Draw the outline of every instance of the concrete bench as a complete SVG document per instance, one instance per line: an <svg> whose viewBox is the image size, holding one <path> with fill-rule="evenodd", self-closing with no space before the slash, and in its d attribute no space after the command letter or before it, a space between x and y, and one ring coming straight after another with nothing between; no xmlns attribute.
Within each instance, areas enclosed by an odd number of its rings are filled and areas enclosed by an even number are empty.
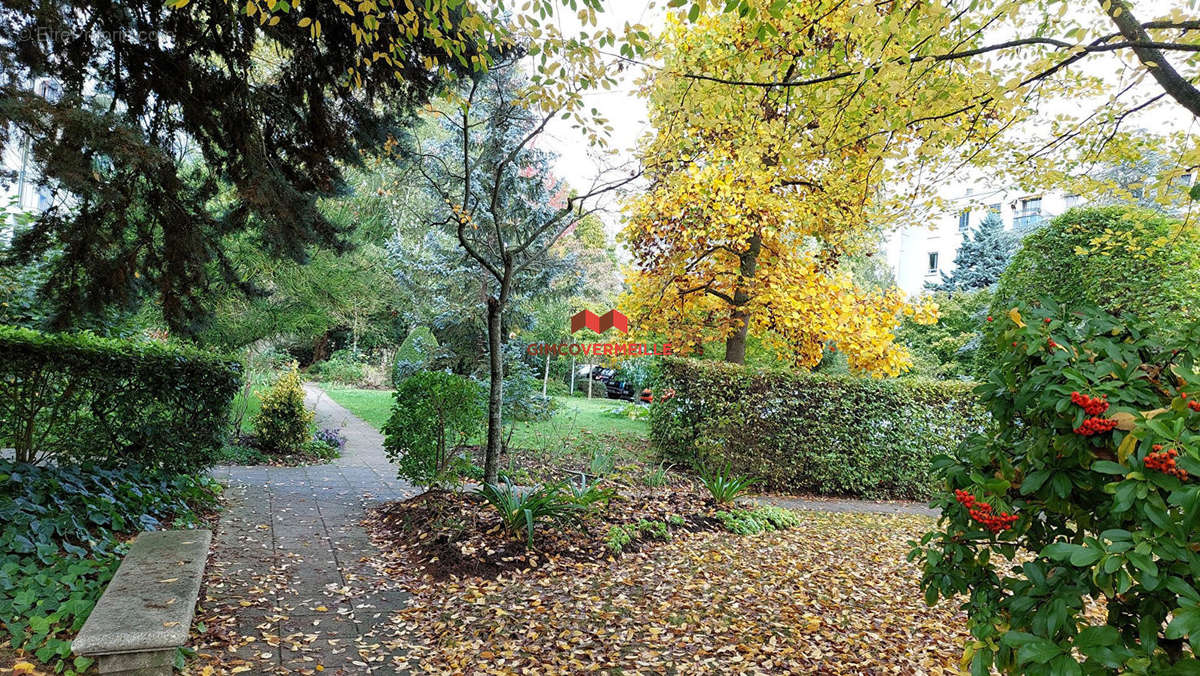
<svg viewBox="0 0 1200 676"><path fill-rule="evenodd" d="M72 645L75 655L97 658L99 673L152 676L172 674L176 648L183 646L187 640L212 536L210 530L188 530L143 532L133 543Z"/></svg>

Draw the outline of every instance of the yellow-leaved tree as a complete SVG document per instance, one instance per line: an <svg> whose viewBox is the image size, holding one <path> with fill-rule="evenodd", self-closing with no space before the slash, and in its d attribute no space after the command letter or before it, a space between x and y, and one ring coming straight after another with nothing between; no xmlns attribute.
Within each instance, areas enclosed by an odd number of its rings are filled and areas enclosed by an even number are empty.
<svg viewBox="0 0 1200 676"><path fill-rule="evenodd" d="M968 61L948 68L921 61L919 54L945 52L959 36L930 34L929 25L951 23L953 16L941 3L922 3L914 21L913 9L862 1L822 0L783 4L764 1L752 16L715 12L690 22L670 20L662 38L662 66L644 84L654 131L639 148L650 189L627 205L628 224L622 235L634 258L624 307L640 330L669 337L683 351L724 340L726 361L744 363L747 337L753 335L798 366L815 366L827 348L843 350L853 371L894 376L910 363L906 350L893 342L892 331L902 314L933 322L937 307L909 303L898 289L861 288L853 281L844 260L874 247L879 231L936 203L931 187L941 171L968 157L1018 111L981 115L966 123L951 112L1004 86L985 68ZM848 76L820 78L857 69L865 52L909 55ZM806 81L803 87L755 86L755 82Z"/></svg>

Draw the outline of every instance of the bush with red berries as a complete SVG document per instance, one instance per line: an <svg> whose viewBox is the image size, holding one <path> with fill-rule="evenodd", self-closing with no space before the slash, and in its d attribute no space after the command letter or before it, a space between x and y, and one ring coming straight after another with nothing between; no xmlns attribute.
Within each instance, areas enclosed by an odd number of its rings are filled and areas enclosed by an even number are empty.
<svg viewBox="0 0 1200 676"><path fill-rule="evenodd" d="M999 357L977 392L990 414L990 428L966 441L955 454L935 457L932 464L946 486L933 503L943 511L938 528L914 543L911 558L923 561L922 587L927 601L961 603L972 635L963 655L971 673L1072 674L1200 674L1200 482L1190 480L1200 467L1200 404L1187 393L1200 391L1200 324L1163 333L1133 318L1114 316L1097 308L1067 309L1048 302L1039 307L1017 309L995 317L990 334ZM1086 610L1098 600L1103 620ZM1170 345L1153 336L1177 335Z"/></svg>

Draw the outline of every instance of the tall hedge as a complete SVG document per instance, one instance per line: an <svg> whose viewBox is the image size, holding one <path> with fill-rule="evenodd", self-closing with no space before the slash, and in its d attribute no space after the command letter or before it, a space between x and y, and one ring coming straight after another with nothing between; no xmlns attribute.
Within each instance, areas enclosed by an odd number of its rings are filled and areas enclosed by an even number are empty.
<svg viewBox="0 0 1200 676"><path fill-rule="evenodd" d="M966 383L902 379L883 380L754 369L729 364L664 358L651 417L651 439L662 452L676 460L725 467L758 477L766 489L879 499L929 497L931 490L930 458L940 453L951 453L968 434L981 426L984 415Z"/></svg>
<svg viewBox="0 0 1200 676"><path fill-rule="evenodd" d="M1002 316L1013 306L1032 307L1047 297L1072 307L1092 303L1112 313L1133 313L1164 328L1177 327L1200 316L1200 227L1147 209L1120 206L1070 209L1023 240L1022 247L998 282L991 310L992 316Z"/></svg>
<svg viewBox="0 0 1200 676"><path fill-rule="evenodd" d="M242 370L238 361L199 350L154 342L142 342L102 338L89 334L52 334L0 325L0 448L16 448L18 460L96 461L115 466L161 467L173 471L192 471L207 465L228 434L230 404L240 385Z"/></svg>

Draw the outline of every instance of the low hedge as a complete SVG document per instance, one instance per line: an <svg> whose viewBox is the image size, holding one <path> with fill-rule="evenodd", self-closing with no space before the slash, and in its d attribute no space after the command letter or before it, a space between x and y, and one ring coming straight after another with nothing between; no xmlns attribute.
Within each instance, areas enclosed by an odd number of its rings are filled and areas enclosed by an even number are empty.
<svg viewBox="0 0 1200 676"><path fill-rule="evenodd" d="M95 461L118 466L160 467L172 471L191 471L208 465L228 435L229 406L240 385L242 370L240 362L200 350L158 342L109 339L87 334L50 334L22 328L0 326L0 448L15 448L18 461L31 462L52 457L58 462Z"/></svg>
<svg viewBox="0 0 1200 676"><path fill-rule="evenodd" d="M664 454L678 461L721 467L760 478L759 488L877 499L929 497L932 481L930 458L940 453L952 453L968 433L981 427L985 414L975 400L968 383L905 379L883 380L750 369L730 364L666 358L662 362L651 419L651 439Z"/></svg>

